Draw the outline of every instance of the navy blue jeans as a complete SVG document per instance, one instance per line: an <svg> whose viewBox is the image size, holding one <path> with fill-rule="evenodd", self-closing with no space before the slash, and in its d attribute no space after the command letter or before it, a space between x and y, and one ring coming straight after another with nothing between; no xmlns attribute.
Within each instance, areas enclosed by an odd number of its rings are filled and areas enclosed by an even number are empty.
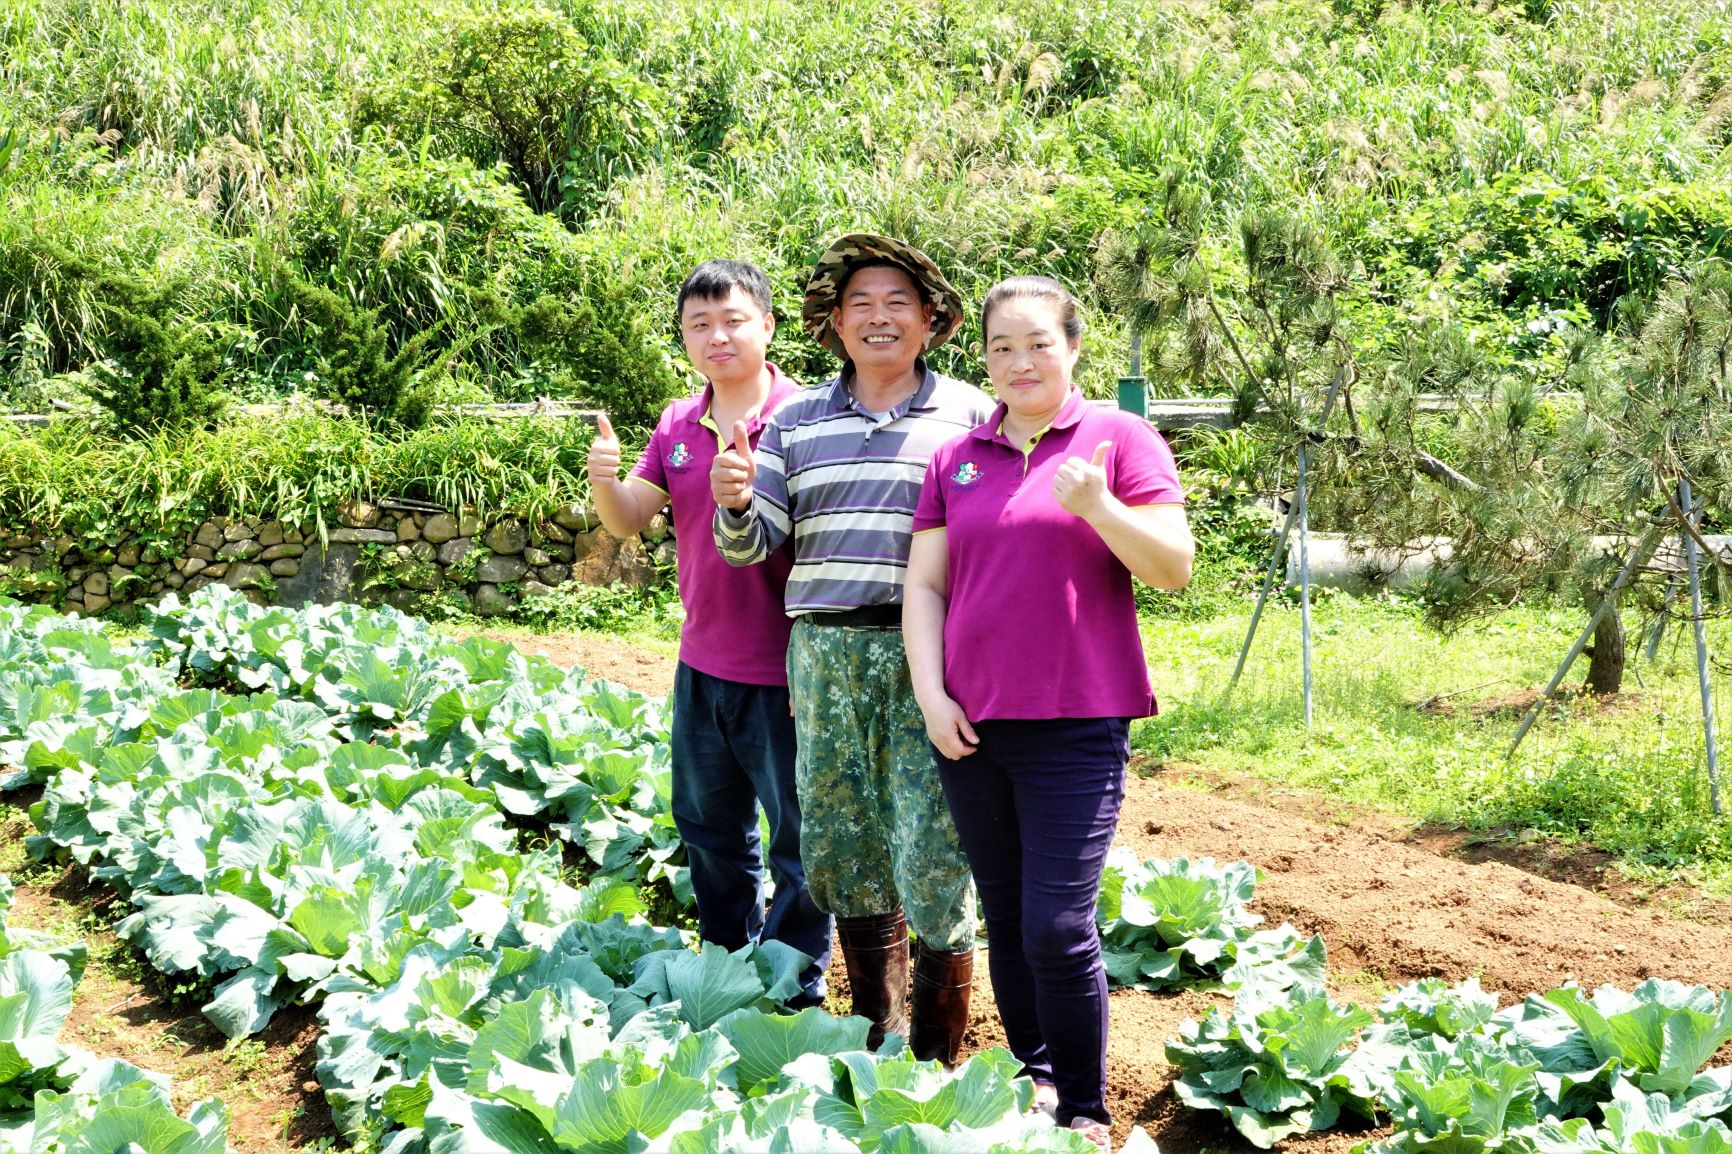
<svg viewBox="0 0 1732 1154"><path fill-rule="evenodd" d="M814 958L814 963L802 977L802 985L811 996L823 995L823 974L831 953L832 919L817 908L808 891L800 855L800 811L794 784L795 739L787 688L726 681L680 664L676 668L671 741L673 818L686 846L702 939L734 949L758 940L778 940ZM763 805L770 833L768 859L775 892L766 917L758 805Z"/></svg>
<svg viewBox="0 0 1732 1154"><path fill-rule="evenodd" d="M1130 722L1121 718L1038 720L985 720L972 723L981 744L976 752L955 762L936 755L944 790L979 893L988 939L987 957L995 998L1010 1048L1024 1064L1024 1074L1054 1084L1059 1098L1057 1122L1062 1127L1078 1116L1110 1123L1105 1101L1105 1072L1108 1020L1107 982L1096 921L1096 905L1105 863L1123 799Z"/></svg>

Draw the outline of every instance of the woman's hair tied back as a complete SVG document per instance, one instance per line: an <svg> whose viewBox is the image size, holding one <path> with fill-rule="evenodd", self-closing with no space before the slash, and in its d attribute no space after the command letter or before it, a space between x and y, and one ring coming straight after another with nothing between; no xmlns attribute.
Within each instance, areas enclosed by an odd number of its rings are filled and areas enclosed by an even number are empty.
<svg viewBox="0 0 1732 1154"><path fill-rule="evenodd" d="M1053 305L1068 343L1073 347L1079 345L1083 331L1083 324L1078 304L1072 293L1059 281L1051 277L1032 275L1020 275L1001 280L988 291L981 305L981 325L984 338L994 308L1012 299L1029 299L1045 301Z"/></svg>

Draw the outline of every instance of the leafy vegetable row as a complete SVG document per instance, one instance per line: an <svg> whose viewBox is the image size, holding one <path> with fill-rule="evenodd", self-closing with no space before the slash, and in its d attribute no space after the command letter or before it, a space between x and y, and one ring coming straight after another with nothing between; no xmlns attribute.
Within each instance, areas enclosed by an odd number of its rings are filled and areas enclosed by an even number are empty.
<svg viewBox="0 0 1732 1154"><path fill-rule="evenodd" d="M1184 1024L1165 1052L1181 1073L1174 1090L1188 1106L1222 1112L1249 1141L1265 1149L1293 1134L1332 1127L1346 1110L1373 1123L1390 1114L1394 1136L1358 1147L1376 1154L1481 1154L1732 1154L1732 1067L1704 1068L1732 1036L1732 996L1654 978L1627 992L1606 985L1590 995L1570 984L1504 1008L1472 978L1456 987L1428 978L1385 997L1377 1011L1333 1001L1318 982L1304 981L1285 989L1253 983L1240 990L1232 1003Z"/></svg>
<svg viewBox="0 0 1732 1154"><path fill-rule="evenodd" d="M9 879L0 875L0 1154L42 1154L49 1151L141 1150L146 1154L225 1154L229 1112L217 1098L196 1102L182 1119L172 1107L167 1079L118 1060L104 1059L59 1045L58 1034L73 1005L73 991L83 975L87 954L84 942L64 943L8 924L15 891Z"/></svg>
<svg viewBox="0 0 1732 1154"><path fill-rule="evenodd" d="M0 606L0 749L45 789L34 810L40 853L63 848L128 895L138 910L120 928L160 969L199 972L219 984L205 1012L231 1035L255 1031L288 1000L317 1001L323 1026L318 1073L341 1127L393 1151L670 1149L1081 1150L1080 1139L1024 1112L1032 1090L1002 1050L976 1056L953 1075L893 1053L863 1053L864 1022L780 1011L808 959L775 943L730 953L642 923L638 887L663 881L680 890L679 846L665 812L665 723L656 704L484 642L440 642L403 617L345 607L294 616L207 591L157 617L144 653L116 646L92 628ZM527 817L585 847L587 884L568 885L552 847L520 853L509 821Z"/></svg>
<svg viewBox="0 0 1732 1154"><path fill-rule="evenodd" d="M340 607L297 613L257 608L214 589L157 614L143 646L117 646L95 627L16 610L0 636L0 757L43 784L37 850L66 850L128 895L138 910L120 929L164 971L196 971L214 983L207 1014L233 1036L254 1031L293 999L320 1005L320 1078L343 1131L393 1150L611 1150L651 1142L659 1149L1067 1149L1075 1139L1025 1118L1028 1088L1002 1051L979 1055L953 1076L894 1053L864 1054L862 1022L783 1012L805 958L775 943L730 954L643 922L645 886L687 898L679 841L666 812L666 720L660 704L482 640L452 643L395 614ZM1729 1071L1699 1072L1732 1030L1726 1006L1709 991L1651 982L1630 994L1557 990L1503 1011L1474 984L1409 986L1374 1012L1327 998L1323 943L1284 926L1264 931L1248 908L1257 875L1249 864L1117 859L1110 866L1098 913L1113 981L1153 989L1198 985L1237 993L1170 1044L1182 1100L1224 1114L1257 1145L1336 1123L1343 1112L1394 1117L1397 1132L1379 1150L1552 1151L1725 1150ZM582 886L569 884L554 847L520 848L534 834L582 847Z"/></svg>

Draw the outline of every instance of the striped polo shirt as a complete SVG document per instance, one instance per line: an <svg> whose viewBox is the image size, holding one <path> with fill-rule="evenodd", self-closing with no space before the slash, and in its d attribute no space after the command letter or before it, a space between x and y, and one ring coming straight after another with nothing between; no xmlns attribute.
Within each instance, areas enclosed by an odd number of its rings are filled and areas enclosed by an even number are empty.
<svg viewBox="0 0 1732 1154"><path fill-rule="evenodd" d="M849 388L851 364L839 376L781 405L765 426L755 454L757 470L752 507L740 512L716 509L715 542L724 559L736 567L763 561L793 533L795 562L785 592L789 616L901 603L915 509L926 470L936 449L984 421L995 405L975 387L931 371L922 360L915 364L923 382L910 398L886 413L872 413L859 406Z"/></svg>

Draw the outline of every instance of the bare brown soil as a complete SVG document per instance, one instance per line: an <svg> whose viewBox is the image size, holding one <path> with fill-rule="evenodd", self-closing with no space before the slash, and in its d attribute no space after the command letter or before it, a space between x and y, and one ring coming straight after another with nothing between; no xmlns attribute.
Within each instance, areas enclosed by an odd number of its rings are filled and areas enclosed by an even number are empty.
<svg viewBox="0 0 1732 1154"><path fill-rule="evenodd" d="M1443 716L1465 715L1481 721L1520 718L1542 698L1544 692L1540 688L1528 687L1508 691L1488 698L1476 699L1455 694L1430 698L1415 705L1423 712ZM1597 694L1580 687L1562 689L1553 695L1549 707L1557 711L1584 712L1596 715L1625 713L1641 709L1653 699L1653 695L1639 691Z"/></svg>
<svg viewBox="0 0 1732 1154"><path fill-rule="evenodd" d="M1473 975L1508 1000L1573 979L1588 988L1605 982L1630 987L1651 975L1732 988L1732 907L1678 890L1650 891L1621 879L1602 853L1533 840L1469 838L1458 831L1414 828L1400 819L1244 777L1230 778L1177 764L1134 766L1117 842L1140 856L1246 858L1263 870L1255 906L1270 925L1286 921L1327 941L1332 979L1342 997L1371 1000L1402 982L1432 975L1456 981ZM236 1111L232 1143L243 1154L289 1150L331 1133L329 1115L317 1093L307 1093L317 1027L309 1010L281 1015L258 1049L229 1049L197 1015L196 1001L176 1000L160 979L93 965L64 1036L69 1041L173 1075L183 1100L218 1092ZM1166 1154L1238 1154L1252 1150L1218 1116L1187 1110L1174 1099L1162 1047L1185 1019L1200 1016L1217 999L1195 992L1161 995L1125 990L1113 995L1108 1091L1121 1141L1132 1125L1145 1125ZM588 636L516 637L514 644L648 692L667 693L675 663L616 641ZM65 873L20 886L20 916L46 922L114 900ZM982 963L967 1044L972 1049L1003 1042ZM1312 1154L1343 1154L1377 1131L1340 1131L1288 1141L1282 1148ZM832 1008L846 1009L849 992L839 962L832 969ZM105 940L100 932L88 936L98 954Z"/></svg>
<svg viewBox="0 0 1732 1154"><path fill-rule="evenodd" d="M590 676L616 681L644 693L663 695L671 694L676 661L635 647L623 639L585 634L512 635L493 633L481 634L514 645L526 653L544 656L560 666L581 668Z"/></svg>
<svg viewBox="0 0 1732 1154"><path fill-rule="evenodd" d="M1350 826L1465 862L1499 862L1550 880L1569 883L1630 907L1656 908L1690 921L1732 927L1732 900L1707 894L1679 880L1660 882L1637 880L1618 868L1617 856L1584 843L1559 840L1532 829L1508 828L1474 832L1446 825L1416 824L1397 814L1347 803L1304 790L1280 785L1243 772L1229 772L1179 761L1164 764L1132 763L1144 776L1159 774L1163 782L1192 790L1251 803L1332 826Z"/></svg>
<svg viewBox="0 0 1732 1154"><path fill-rule="evenodd" d="M83 938L91 957L60 1035L60 1042L172 1076L175 1107L183 1112L196 1100L216 1096L230 1108L230 1144L244 1154L286 1154L337 1134L313 1077L318 1027L313 1007L290 1007L280 1012L260 1036L231 1043L198 1011L210 991L155 972L107 927L130 908L106 884L90 881L76 866L49 871L18 887L13 916L19 925Z"/></svg>

